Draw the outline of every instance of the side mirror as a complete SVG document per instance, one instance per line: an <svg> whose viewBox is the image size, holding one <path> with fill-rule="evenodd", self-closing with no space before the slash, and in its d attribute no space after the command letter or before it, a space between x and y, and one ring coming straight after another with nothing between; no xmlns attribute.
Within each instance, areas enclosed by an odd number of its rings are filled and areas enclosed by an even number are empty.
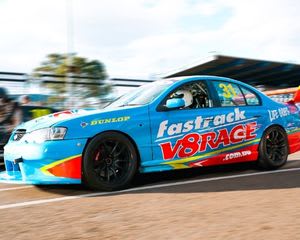
<svg viewBox="0 0 300 240"><path fill-rule="evenodd" d="M169 109L177 109L181 108L185 106L185 102L184 99L180 98L174 98L172 99L168 99L166 103L166 108Z"/></svg>

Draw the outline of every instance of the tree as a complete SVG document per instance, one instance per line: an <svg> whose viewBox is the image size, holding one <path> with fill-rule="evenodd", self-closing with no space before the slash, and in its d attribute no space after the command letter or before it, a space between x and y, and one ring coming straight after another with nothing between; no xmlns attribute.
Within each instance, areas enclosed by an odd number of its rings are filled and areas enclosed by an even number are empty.
<svg viewBox="0 0 300 240"><path fill-rule="evenodd" d="M111 90L110 86L106 85L103 80L107 78L107 74L104 65L100 61L96 60L89 60L86 58L77 56L76 54L69 55L65 54L52 53L46 56L46 60L41 63L41 65L33 70L33 75L39 79L43 79L43 75L58 75L57 77L53 77L57 81L61 82L65 82L67 84L55 84L51 83L46 85L55 91L59 94L68 92L69 87L68 89L67 85L70 84L69 80L71 79L72 82L82 82L88 84L77 85L72 84L72 92L70 93L73 96L80 93L80 96L85 98L88 97L99 97L108 94Z"/></svg>

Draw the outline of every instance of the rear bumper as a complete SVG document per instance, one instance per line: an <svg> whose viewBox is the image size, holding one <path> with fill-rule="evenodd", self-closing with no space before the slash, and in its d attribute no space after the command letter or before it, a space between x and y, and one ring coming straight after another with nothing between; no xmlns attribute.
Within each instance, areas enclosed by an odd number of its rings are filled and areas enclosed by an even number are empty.
<svg viewBox="0 0 300 240"><path fill-rule="evenodd" d="M292 132L288 132L288 137L289 151L290 149L289 154L290 154L300 151L300 131L299 131L300 129L296 129L295 132L291 131Z"/></svg>
<svg viewBox="0 0 300 240"><path fill-rule="evenodd" d="M86 143L87 139L75 139L73 140L47 141L42 144L14 142L10 142L5 146L4 153L5 172L0 172L0 182L27 184L77 184L81 183L81 169L82 153Z"/></svg>

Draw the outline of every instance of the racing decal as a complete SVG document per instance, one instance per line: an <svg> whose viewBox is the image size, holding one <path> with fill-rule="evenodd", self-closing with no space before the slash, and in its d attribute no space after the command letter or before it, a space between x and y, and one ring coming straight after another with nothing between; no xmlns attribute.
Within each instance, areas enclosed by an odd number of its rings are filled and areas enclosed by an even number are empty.
<svg viewBox="0 0 300 240"><path fill-rule="evenodd" d="M72 110L67 110L59 112L54 113L48 116L51 118L51 117L58 118L65 118L72 117L74 115L79 115L84 114L89 111L91 111L94 109L76 109Z"/></svg>
<svg viewBox="0 0 300 240"><path fill-rule="evenodd" d="M253 153L249 150L245 150L247 151L239 151L226 154L225 158L222 160L227 161L234 159L243 158L243 157L251 155Z"/></svg>
<svg viewBox="0 0 300 240"><path fill-rule="evenodd" d="M282 108L281 108L273 110L268 110L269 116L271 122L279 118L285 117L289 115L290 115L290 111L289 111L288 107L284 107Z"/></svg>
<svg viewBox="0 0 300 240"><path fill-rule="evenodd" d="M211 165L218 163L228 163L242 161L254 160L257 156L257 147L260 140L257 135L257 130L261 127L257 122L256 117L250 118L246 118L245 111L237 107L233 111L228 113L204 117L198 116L185 122L176 122L169 123L169 120L162 121L159 125L156 137L156 141L159 146L164 162L160 164L166 164L174 168L185 168L198 166Z"/></svg>
<svg viewBox="0 0 300 240"><path fill-rule="evenodd" d="M249 141L255 139L257 135L255 133L257 126L257 122L252 122L245 124L240 124L233 127L230 132L225 128L219 129L215 131L206 132L202 134L196 133L191 133L186 135L182 138L176 141L173 147L171 142L165 142L160 144L161 150L163 155L163 159L166 160L174 159L175 157L182 158L193 156L197 153L201 152L205 152L208 146L211 150L217 149L221 146L225 147L234 144L240 143L244 141Z"/></svg>
<svg viewBox="0 0 300 240"><path fill-rule="evenodd" d="M199 130L199 129L203 130L209 128L211 124L212 125L214 126L211 127L216 127L230 123L237 123L240 121L244 121L244 120L248 121L256 119L257 118L247 119L246 119L245 115L245 111L241 111L239 108L235 108L234 111L227 114L216 115L214 116L204 118L201 116L196 117L194 120L190 120L183 123L182 122L176 123L169 125L168 119L162 122L161 121L159 128L157 136L158 139L163 137L167 135L169 137L173 135L190 132L190 131L195 130Z"/></svg>
<svg viewBox="0 0 300 240"><path fill-rule="evenodd" d="M52 176L69 178L80 179L81 177L81 161L82 157L81 154L62 159L42 167L40 169L45 175Z"/></svg>
<svg viewBox="0 0 300 240"><path fill-rule="evenodd" d="M91 126L103 124L112 123L119 122L123 122L127 121L132 117L128 116L120 116L122 117L108 118L104 119L100 119L92 120L90 123Z"/></svg>
<svg viewBox="0 0 300 240"><path fill-rule="evenodd" d="M223 91L223 96L226 98L231 98L237 96L237 94L235 90L232 86L232 84L228 83L230 84L220 83L219 85L219 89L220 87Z"/></svg>
<svg viewBox="0 0 300 240"><path fill-rule="evenodd" d="M63 111L52 114L51 116L55 117L59 117L67 115L71 115L75 113L74 112L70 110L65 110L67 111Z"/></svg>
<svg viewBox="0 0 300 240"><path fill-rule="evenodd" d="M258 154L257 150L260 139L255 139L248 142L243 143L231 146L213 151L190 157L168 161L162 163L170 166L174 169L180 169L193 167L206 166L220 164L238 162L242 159L244 161L251 161L257 158ZM227 154L232 152L232 150L237 150L235 149L239 149L239 151L251 151L252 154L244 157L231 159L224 161L224 158Z"/></svg>
<svg viewBox="0 0 300 240"><path fill-rule="evenodd" d="M296 105L292 104L286 103L286 105L291 114L295 114L299 112L299 110Z"/></svg>
<svg viewBox="0 0 300 240"><path fill-rule="evenodd" d="M84 128L88 126L89 124L85 122L81 122L80 125L83 129Z"/></svg>

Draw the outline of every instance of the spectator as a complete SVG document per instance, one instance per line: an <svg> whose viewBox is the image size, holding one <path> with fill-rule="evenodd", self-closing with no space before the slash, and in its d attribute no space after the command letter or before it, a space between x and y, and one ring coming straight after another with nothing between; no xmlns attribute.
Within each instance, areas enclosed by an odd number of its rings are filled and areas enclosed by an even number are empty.
<svg viewBox="0 0 300 240"><path fill-rule="evenodd" d="M2 143L7 141L12 131L15 127L21 123L21 112L19 108L18 104L10 99L5 88L0 88L0 142Z"/></svg>
<svg viewBox="0 0 300 240"><path fill-rule="evenodd" d="M20 104L24 106L31 105L32 105L32 103L30 97L27 95L22 95L19 100Z"/></svg>

